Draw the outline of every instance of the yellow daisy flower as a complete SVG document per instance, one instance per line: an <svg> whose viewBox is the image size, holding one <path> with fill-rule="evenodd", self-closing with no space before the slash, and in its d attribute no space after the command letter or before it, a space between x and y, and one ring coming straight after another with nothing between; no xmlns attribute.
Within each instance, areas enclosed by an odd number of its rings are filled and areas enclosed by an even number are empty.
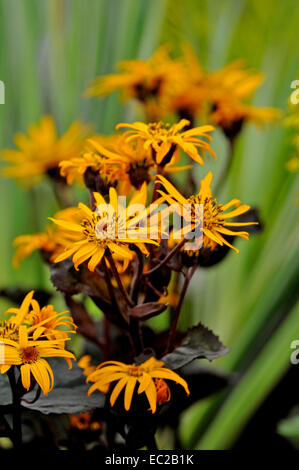
<svg viewBox="0 0 299 470"><path fill-rule="evenodd" d="M0 337L1 356L0 359L0 371L2 374L8 371L11 366L19 366L20 369L22 385L26 390L30 390L31 380L31 373L44 394L47 395L52 390L54 383L54 377L53 372L49 364L45 359L51 357L62 357L68 359L75 359L75 356L70 352L65 350L58 346L57 340L53 341L47 340L35 341L28 337L28 331L25 325L20 325L18 334L19 338L17 341Z"/></svg>
<svg viewBox="0 0 299 470"><path fill-rule="evenodd" d="M31 303L32 309L25 317L23 322L29 327L29 331L34 328L33 335L33 339L39 338L42 336L48 339L53 340L57 339L61 340L62 339L66 340L68 337L68 333L75 333L77 328L72 318L69 314L69 311L65 311L57 313L52 305L48 305L41 308L36 300L32 299ZM67 330L60 330L61 326L63 328L67 328Z"/></svg>
<svg viewBox="0 0 299 470"><path fill-rule="evenodd" d="M116 361L108 361L99 365L96 371L90 374L87 379L87 382L94 382L88 392L89 395L96 390L101 390L101 386L117 382L114 387L110 396L110 405L114 405L122 390L125 389L124 398L124 405L126 412L130 409L134 391L137 384L139 384L137 394L145 393L147 397L152 413L156 412L157 403L161 402L162 398L161 389L161 384L157 387L155 383L155 379L171 380L181 385L189 396L190 393L186 381L173 371L164 367L164 362L156 360L154 357L152 357L138 366L134 364L129 365ZM164 390L163 394L166 402L170 392L166 391L163 385Z"/></svg>
<svg viewBox="0 0 299 470"><path fill-rule="evenodd" d="M26 295L21 304L19 308L11 308L5 311L5 315L12 314L8 320L3 321L0 330L0 338L17 339L18 330L19 326L23 323L25 317L28 313L31 307L31 303L34 293L33 289ZM11 335L10 333L11 330ZM11 336L12 333L12 338Z"/></svg>
<svg viewBox="0 0 299 470"><path fill-rule="evenodd" d="M78 121L73 123L63 136L58 137L56 127L52 116L43 116L38 124L31 125L28 129L28 135L19 133L15 135L14 140L17 149L5 149L2 153L4 160L12 164L3 169L3 174L7 177L12 177L23 183L31 186L42 179L47 174L51 174L56 171L60 161L65 160L80 154L83 147L84 140L88 136L90 129Z"/></svg>
<svg viewBox="0 0 299 470"><path fill-rule="evenodd" d="M112 185L116 183L120 175L119 171L115 172L113 165L109 165L109 162L106 157L99 153L96 147L98 145L103 146L109 150L115 149L119 136L115 135L108 136L98 135L94 135L92 139L88 139L85 143L84 148L80 155L76 156L67 160L64 160L59 163L60 171L61 176L65 177L70 186L74 181L82 183L84 175L88 169L100 175L102 179L106 179L108 183Z"/></svg>
<svg viewBox="0 0 299 470"><path fill-rule="evenodd" d="M11 340L15 342L19 342L19 332L21 326L26 326L27 330L27 334L31 335L30 339L34 340L50 340L57 341L56 348L64 349L66 340L69 340L68 333L76 333L76 327L71 317L67 315L67 311L57 313L51 305L46 306L41 309L37 301L33 299L34 291L32 290L26 295L19 308L9 308L3 315L10 314L10 318L0 322L0 341L9 344ZM66 360L71 368L71 362L66 355ZM69 328L65 331L61 330L61 327ZM6 366L3 366L6 371Z"/></svg>
<svg viewBox="0 0 299 470"><path fill-rule="evenodd" d="M243 62L239 60L232 63L216 72L207 75L205 85L207 92L207 99L212 105L210 116L212 123L221 126L226 133L232 132L231 127L238 124L241 129L242 121L249 121L259 125L267 122L271 123L276 121L281 115L281 111L277 109L268 107L257 107L246 104L244 100L250 98L263 81L264 77L262 73L245 69Z"/></svg>
<svg viewBox="0 0 299 470"><path fill-rule="evenodd" d="M197 226L203 222L202 232L203 232L203 246L212 250L218 245L226 245L233 249L238 253L240 251L228 242L222 235L239 236L247 240L249 239L249 233L240 231L236 232L229 227L246 226L256 224L256 222L229 222L227 219L233 218L246 212L250 209L249 205L243 204L237 199L233 199L225 205L220 204L213 198L210 186L211 184L213 175L210 171L201 182L200 189L197 195L186 198L164 177L158 174L157 178L158 182L162 184L167 193L160 190L158 191L169 204L178 204L181 208L184 204L191 206L191 212L189 215L190 233ZM200 220L196 217L195 204L203 204L203 221ZM174 238L183 237L182 232L178 230L173 236ZM229 209L229 212L225 212Z"/></svg>
<svg viewBox="0 0 299 470"><path fill-rule="evenodd" d="M35 250L40 250L48 262L53 262L53 258L59 255L63 251L66 244L72 240L70 236L66 239L64 234L63 234L52 226L47 226L44 232L33 234L20 235L13 240L13 247L17 249L13 257L12 263L15 268L18 268L21 261L30 256ZM75 208L68 208L56 213L54 217L57 218L67 219L73 222L77 222L77 214L78 210Z"/></svg>
<svg viewBox="0 0 299 470"><path fill-rule="evenodd" d="M161 46L149 60L133 60L123 61L118 64L118 68L120 69L120 73L116 74L110 74L102 77L98 77L93 81L92 85L86 92L86 96L104 96L116 90L121 90L125 98L135 98L143 102L155 98L159 98L167 88L171 87L176 78L176 74L178 66L174 61L169 58L168 46Z"/></svg>
<svg viewBox="0 0 299 470"><path fill-rule="evenodd" d="M26 325L28 329L28 333L32 334L33 340L40 338L45 338L53 340L57 339L66 341L68 338L68 333L76 333L76 326L68 311L64 311L59 313L55 311L53 305L48 305L40 308L39 303L33 298L34 292L32 289L25 297L20 307L15 309L14 307L7 309L4 315L11 314L10 318L6 322L7 325L12 325L12 327L18 327L22 324ZM60 329L61 327L67 327L67 332ZM0 338L1 336L1 327L0 329Z"/></svg>
<svg viewBox="0 0 299 470"><path fill-rule="evenodd" d="M118 124L116 128L126 127L132 129L124 133L127 142L138 139L144 142L144 148L153 150L153 158L158 165L169 163L175 151L180 148L194 160L202 165L205 151L216 157L208 142L197 137L199 136L205 138L209 141L213 140L209 133L214 130L213 126L207 125L194 128L181 132L184 128L190 124L189 120L183 119L175 125L163 124L163 122L146 124L141 122L136 122L132 124L122 123ZM199 154L198 149L202 150L202 156Z"/></svg>
<svg viewBox="0 0 299 470"><path fill-rule="evenodd" d="M147 183L154 177L153 173L157 168L157 164L153 157L153 151L149 148L145 148L143 141L139 140L131 142L127 142L126 136L121 135L113 147L108 148L103 145L97 140L89 139L89 142L99 154L105 158L105 160L102 166L102 171L104 175L113 175L113 179L121 182L122 186L122 193L128 193L132 187L139 189L145 181ZM179 158L179 153L175 151L169 163L165 166L164 171L168 173L178 172L192 167L190 165L179 167L174 166L177 162ZM112 177L107 176L112 182Z"/></svg>
<svg viewBox="0 0 299 470"><path fill-rule="evenodd" d="M206 74L201 65L197 57L195 52L189 44L185 44L183 47L183 55L177 60L180 65L178 69L176 87L168 92L164 99L165 107L168 111L175 112L180 116L188 119L192 119L198 114L207 98L207 91L204 85L205 84Z"/></svg>
<svg viewBox="0 0 299 470"><path fill-rule="evenodd" d="M81 156L72 158L68 160L64 160L59 163L61 177L62 176L66 178L67 184L72 185L74 181L81 182L83 178L84 174L88 168L91 168L93 171L101 173L103 168L104 160L101 156L95 153L83 153Z"/></svg>
<svg viewBox="0 0 299 470"><path fill-rule="evenodd" d="M46 227L45 233L41 233L22 235L15 238L13 242L13 247L17 248L17 250L13 257L12 263L15 268L17 268L22 260L30 256L34 251L39 250L46 253L50 254L54 253L57 249L58 244L57 241L57 234L52 227Z"/></svg>
<svg viewBox="0 0 299 470"><path fill-rule="evenodd" d="M229 136L239 132L244 122L248 121L260 126L262 126L266 123L274 123L281 115L280 110L268 107L257 107L245 104L239 101L233 96L227 94L213 103L213 107L210 116L213 124L220 126L227 135Z"/></svg>
<svg viewBox="0 0 299 470"><path fill-rule="evenodd" d="M246 68L243 60L236 60L219 70L208 75L208 82L216 97L222 95L223 89L233 93L236 98L241 99L247 98L253 95L257 88L261 85L264 80L264 75L260 72L256 72Z"/></svg>
<svg viewBox="0 0 299 470"><path fill-rule="evenodd" d="M63 252L55 258L54 262L57 263L66 259L72 256L75 269L78 270L78 266L89 259L88 268L91 272L95 270L108 250L117 262L121 259L125 261L130 261L134 258L134 253L129 247L130 243L136 245L145 255L149 254L144 244L153 244L157 245L158 243L148 238L147 233L147 228L139 227L136 233L136 224L143 219L148 214L143 213L130 218L130 207L136 204L145 206L147 197L147 191L146 184L143 184L140 191L136 191L129 204L126 210L122 210L118 203L118 196L115 188L110 188L109 194L110 204L108 205L103 197L98 193L93 193L95 201L96 209L92 210L82 203L79 203L78 207L80 211L80 221L74 223L61 219L60 220L49 218L66 234L71 233L73 237L73 242L68 244ZM97 211L100 206L104 211Z"/></svg>
<svg viewBox="0 0 299 470"><path fill-rule="evenodd" d="M176 87L164 100L169 111L176 111L180 117L193 118L200 113L214 124L222 127L228 135L239 131L244 121L249 121L258 125L275 122L281 115L280 110L274 108L250 106L246 101L251 97L264 80L263 74L245 68L243 61L238 60L215 72L209 73L203 69L193 49L186 44L183 48L183 55L178 60L181 66L177 81L179 83Z"/></svg>

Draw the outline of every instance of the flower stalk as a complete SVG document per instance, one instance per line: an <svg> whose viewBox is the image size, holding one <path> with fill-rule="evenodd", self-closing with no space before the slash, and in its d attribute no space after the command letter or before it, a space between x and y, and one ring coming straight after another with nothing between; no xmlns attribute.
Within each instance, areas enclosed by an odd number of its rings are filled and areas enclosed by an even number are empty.
<svg viewBox="0 0 299 470"><path fill-rule="evenodd" d="M12 394L13 404L13 410L12 414L13 420L13 443L16 450L22 446L22 435L21 412L21 399L18 387L15 376L15 368L12 366L8 372L8 376Z"/></svg>
<svg viewBox="0 0 299 470"><path fill-rule="evenodd" d="M167 354L171 349L173 345L175 338L180 315L185 297L191 280L197 268L196 264L195 266L191 267L187 272L185 278L177 306L175 310L174 316L172 320L172 324L170 330L167 347L165 353Z"/></svg>

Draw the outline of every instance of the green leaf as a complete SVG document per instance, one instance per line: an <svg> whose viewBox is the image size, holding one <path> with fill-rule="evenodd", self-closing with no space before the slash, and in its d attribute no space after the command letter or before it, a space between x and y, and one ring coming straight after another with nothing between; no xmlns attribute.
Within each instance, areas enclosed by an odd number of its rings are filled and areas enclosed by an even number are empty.
<svg viewBox="0 0 299 470"><path fill-rule="evenodd" d="M299 336L298 313L299 315L299 301L267 343L228 397L201 439L197 444L196 448L202 450L227 449L231 447L251 417L283 376L291 365L290 358L292 350L290 347L292 341Z"/></svg>
<svg viewBox="0 0 299 470"><path fill-rule="evenodd" d="M299 415L297 415L286 419L285 419L279 422L277 426L277 433L285 437L293 439L299 439Z"/></svg>
<svg viewBox="0 0 299 470"><path fill-rule="evenodd" d="M200 323L189 330L178 347L172 352L163 357L162 359L165 363L165 365L171 369L177 369L186 365L196 359L200 359L204 358L211 361L229 352L229 349L225 348L217 336L209 329Z"/></svg>

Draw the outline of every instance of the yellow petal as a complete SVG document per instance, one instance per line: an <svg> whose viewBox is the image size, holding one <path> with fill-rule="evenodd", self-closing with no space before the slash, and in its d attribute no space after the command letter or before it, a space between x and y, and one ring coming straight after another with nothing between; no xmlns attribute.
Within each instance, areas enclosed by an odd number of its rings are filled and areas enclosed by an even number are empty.
<svg viewBox="0 0 299 470"><path fill-rule="evenodd" d="M239 206L241 202L240 200L236 199L232 199L231 201L226 204L222 206L222 210L224 211L231 207L231 206L236 205L234 206Z"/></svg>
<svg viewBox="0 0 299 470"><path fill-rule="evenodd" d="M166 178L161 175L157 175L156 180L157 181L162 183L162 184L170 195L176 199L176 200L182 204L188 204L188 200L183 197L179 192Z"/></svg>
<svg viewBox="0 0 299 470"><path fill-rule="evenodd" d="M111 394L110 399L110 403L113 407L119 395L123 389L127 382L127 377L122 377L115 386Z"/></svg>
<svg viewBox="0 0 299 470"><path fill-rule="evenodd" d="M151 377L148 373L144 372L142 376L143 377L138 378L138 379L140 383L137 393L139 394L143 393L149 384L150 381L152 381Z"/></svg>
<svg viewBox="0 0 299 470"><path fill-rule="evenodd" d="M156 412L157 394L155 385L153 381L154 380L151 380L148 385L148 386L145 390L146 395L152 411L152 413L154 413Z"/></svg>
<svg viewBox="0 0 299 470"><path fill-rule="evenodd" d="M166 379L174 381L182 386L185 390L188 395L190 394L190 393L187 382L175 372L169 369L163 368L159 368L161 369L154 369L154 370L150 372L150 375L155 378L159 378Z"/></svg>
<svg viewBox="0 0 299 470"><path fill-rule="evenodd" d="M67 230L72 231L78 232L82 232L82 228L81 225L58 219L50 218L51 217L47 218L52 221L57 225Z"/></svg>
<svg viewBox="0 0 299 470"><path fill-rule="evenodd" d="M100 263L105 252L105 249L101 247L98 247L97 250L92 256L88 264L88 269L93 272L98 265Z"/></svg>
<svg viewBox="0 0 299 470"><path fill-rule="evenodd" d="M220 238L213 233L209 230L204 228L203 230L204 234L205 235L209 238L214 241L218 244L223 245L223 243Z"/></svg>
<svg viewBox="0 0 299 470"><path fill-rule="evenodd" d="M27 345L28 341L28 337L27 328L25 325L21 325L19 328L19 342L20 348L25 348Z"/></svg>
<svg viewBox="0 0 299 470"><path fill-rule="evenodd" d="M224 244L228 246L233 249L236 253L239 253L239 251L236 247L229 243L226 239L222 237L220 233L217 232L217 236L222 242Z"/></svg>
<svg viewBox="0 0 299 470"><path fill-rule="evenodd" d="M222 218L226 219L227 218L232 218L242 214L246 212L250 209L250 206L245 204L226 214L221 214Z"/></svg>
<svg viewBox="0 0 299 470"><path fill-rule="evenodd" d="M25 364L20 367L21 374L21 378L23 387L27 390L29 390L31 382L30 377L30 365L29 364Z"/></svg>
<svg viewBox="0 0 299 470"><path fill-rule="evenodd" d="M124 404L125 409L127 412L130 408L134 390L137 380L135 377L132 377L128 376L128 379L125 391Z"/></svg>
<svg viewBox="0 0 299 470"><path fill-rule="evenodd" d="M224 227L217 227L217 232L224 233L222 234L233 236L239 236L248 240L249 235L248 232L240 231L236 232L230 231L232 230L227 229Z"/></svg>
<svg viewBox="0 0 299 470"><path fill-rule="evenodd" d="M73 256L73 261L75 269L77 270L79 265L85 261L96 252L97 248L97 246L95 246L95 244L87 242L87 244L82 246Z"/></svg>

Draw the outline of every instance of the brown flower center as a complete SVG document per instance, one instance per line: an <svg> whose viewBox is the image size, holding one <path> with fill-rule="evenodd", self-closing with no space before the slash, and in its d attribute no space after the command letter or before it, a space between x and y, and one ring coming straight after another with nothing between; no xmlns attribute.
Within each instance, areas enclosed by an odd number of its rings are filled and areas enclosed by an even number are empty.
<svg viewBox="0 0 299 470"><path fill-rule="evenodd" d="M165 124L161 122L157 122L159 123L152 123L148 124L148 129L151 136L158 140L161 140L161 136L166 137L170 135L170 124L167 123Z"/></svg>
<svg viewBox="0 0 299 470"><path fill-rule="evenodd" d="M142 161L142 162L131 165L129 171L129 175L131 184L137 189L139 189L145 180L148 184L149 180L150 182L149 167L146 161L147 160Z"/></svg>
<svg viewBox="0 0 299 470"><path fill-rule="evenodd" d="M195 204L203 204L203 224L204 228L206 228L210 230L215 227L224 225L224 220L221 216L222 208L221 204L217 204L216 200L211 198L206 198L203 200L196 196L190 196L188 201L191 206L191 219L195 221L196 215Z"/></svg>
<svg viewBox="0 0 299 470"><path fill-rule="evenodd" d="M20 352L21 358L23 363L33 363L37 361L39 357L38 349L34 346L29 346L31 347L26 347L21 349L21 354Z"/></svg>

